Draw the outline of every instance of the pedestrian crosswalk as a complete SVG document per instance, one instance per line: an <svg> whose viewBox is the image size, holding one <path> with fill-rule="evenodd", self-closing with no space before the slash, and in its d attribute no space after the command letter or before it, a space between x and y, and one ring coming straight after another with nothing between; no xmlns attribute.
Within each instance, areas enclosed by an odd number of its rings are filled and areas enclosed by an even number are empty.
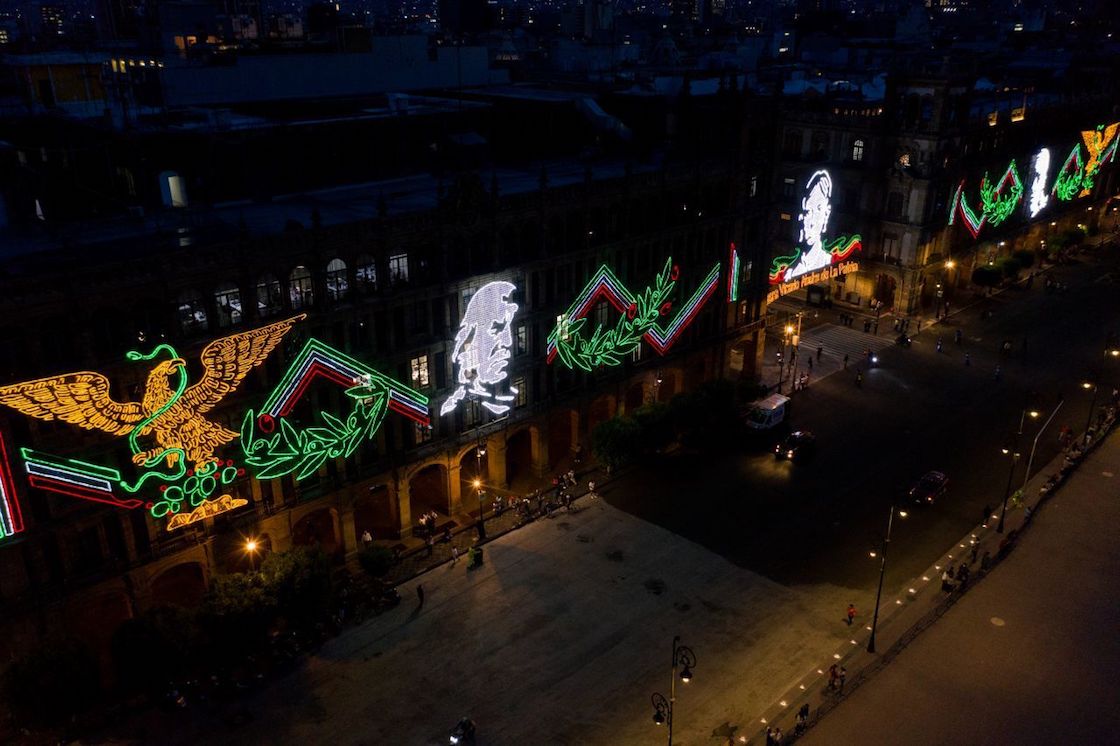
<svg viewBox="0 0 1120 746"><path fill-rule="evenodd" d="M823 355L839 361L847 354L852 361L857 361L864 357L869 347L874 353L894 344L894 334L877 336L852 328L830 324L826 324L807 331L801 336L800 347L801 353L816 356L818 348L823 347Z"/></svg>

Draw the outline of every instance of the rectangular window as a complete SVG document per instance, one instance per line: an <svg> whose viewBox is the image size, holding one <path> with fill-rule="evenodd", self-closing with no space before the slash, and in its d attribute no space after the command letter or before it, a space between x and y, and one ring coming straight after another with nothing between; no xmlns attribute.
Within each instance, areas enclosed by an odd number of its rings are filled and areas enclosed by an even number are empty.
<svg viewBox="0 0 1120 746"><path fill-rule="evenodd" d="M510 393L514 395L514 408L524 407L527 402L527 393L526 382L524 376L519 376L512 379L510 387Z"/></svg>
<svg viewBox="0 0 1120 746"><path fill-rule="evenodd" d="M757 195L758 189L758 175L752 175L750 179L749 192L749 196L753 198Z"/></svg>
<svg viewBox="0 0 1120 746"><path fill-rule="evenodd" d="M528 351L527 336L527 327L524 323L517 325L515 332L515 354L522 355Z"/></svg>
<svg viewBox="0 0 1120 746"><path fill-rule="evenodd" d="M635 348L631 354L631 361L635 363L639 362L642 358L642 350L643 348L641 344L635 347Z"/></svg>
<svg viewBox="0 0 1120 746"><path fill-rule="evenodd" d="M852 151L852 162L860 162L863 160L864 152L864 142L862 139L858 139L853 142Z"/></svg>
<svg viewBox="0 0 1120 746"><path fill-rule="evenodd" d="M430 425L425 425L414 422L414 442L417 444L421 444L430 441L432 438L432 429Z"/></svg>
<svg viewBox="0 0 1120 746"><path fill-rule="evenodd" d="M410 376L412 384L419 388L426 388L429 384L429 378L428 357L426 354L410 359Z"/></svg>
<svg viewBox="0 0 1120 746"><path fill-rule="evenodd" d="M606 301L601 301L595 305L593 311L593 323L601 327L606 327L608 320L608 305Z"/></svg>
<svg viewBox="0 0 1120 746"><path fill-rule="evenodd" d="M389 259L389 266L390 282L393 284L407 283L409 279L409 268L408 255L404 253L400 254L391 255Z"/></svg>
<svg viewBox="0 0 1120 746"><path fill-rule="evenodd" d="M888 233L883 233L883 252L884 256L892 256L897 249L898 239L896 235Z"/></svg>
<svg viewBox="0 0 1120 746"><path fill-rule="evenodd" d="M443 389L447 386L446 363L446 352L437 352L435 356L435 376L437 389Z"/></svg>
<svg viewBox="0 0 1120 746"><path fill-rule="evenodd" d="M793 197L795 193L795 180L792 178L783 178L783 196L788 197Z"/></svg>

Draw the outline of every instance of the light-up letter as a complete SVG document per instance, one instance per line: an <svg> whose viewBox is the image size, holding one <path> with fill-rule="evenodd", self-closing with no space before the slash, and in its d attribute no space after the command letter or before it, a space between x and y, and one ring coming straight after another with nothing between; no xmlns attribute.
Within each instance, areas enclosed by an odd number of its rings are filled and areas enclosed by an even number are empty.
<svg viewBox="0 0 1120 746"><path fill-rule="evenodd" d="M497 386L508 377L507 366L513 343L511 323L519 307L509 299L516 288L511 282L495 281L482 286L470 299L454 341L453 362L457 369L457 388L441 406L440 414L444 415L454 410L460 401L468 397L477 397L483 407L496 414L506 413L517 391L511 388L509 394L498 394Z"/></svg>
<svg viewBox="0 0 1120 746"><path fill-rule="evenodd" d="M1031 187L1029 203L1029 215L1032 219L1037 216L1041 210L1045 208L1049 199L1049 194L1046 186L1051 158L1049 148L1041 148L1033 158L1031 168Z"/></svg>

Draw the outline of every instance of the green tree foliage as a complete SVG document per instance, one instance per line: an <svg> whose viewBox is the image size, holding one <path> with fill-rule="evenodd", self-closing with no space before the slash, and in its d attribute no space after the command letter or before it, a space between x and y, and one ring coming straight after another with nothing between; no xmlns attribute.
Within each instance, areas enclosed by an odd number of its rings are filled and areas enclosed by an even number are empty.
<svg viewBox="0 0 1120 746"><path fill-rule="evenodd" d="M386 575L392 566L394 559L392 552L384 546L374 544L361 550L358 556L359 563L363 570L373 578L377 579Z"/></svg>
<svg viewBox="0 0 1120 746"><path fill-rule="evenodd" d="M1035 252L1030 250L1021 249L1014 252L1012 256L1015 260L1019 262L1020 266L1025 269L1032 267L1035 261Z"/></svg>
<svg viewBox="0 0 1120 746"><path fill-rule="evenodd" d="M1021 268L1021 265L1015 257L1008 257L1000 261L999 265L999 269L1003 276L1009 279L1016 279Z"/></svg>
<svg viewBox="0 0 1120 746"><path fill-rule="evenodd" d="M641 428L635 420L629 417L616 417L597 424L592 433L591 444L592 450L599 461L616 469L636 455Z"/></svg>
<svg viewBox="0 0 1120 746"><path fill-rule="evenodd" d="M4 680L5 695L17 724L34 727L50 727L66 723L95 704L100 692L100 677L97 662L81 642L70 638L58 638L46 641L30 650L24 658L11 664L5 673Z"/></svg>
<svg viewBox="0 0 1120 746"><path fill-rule="evenodd" d="M117 685L127 692L156 692L168 682L184 676L200 662L200 657L207 646L198 624L197 612L176 606L155 607L138 618L127 620L113 635L111 649Z"/></svg>
<svg viewBox="0 0 1120 746"><path fill-rule="evenodd" d="M987 265L982 265L975 268L972 274L972 282L981 287L994 287L999 284L1002 276L1002 272L998 268Z"/></svg>

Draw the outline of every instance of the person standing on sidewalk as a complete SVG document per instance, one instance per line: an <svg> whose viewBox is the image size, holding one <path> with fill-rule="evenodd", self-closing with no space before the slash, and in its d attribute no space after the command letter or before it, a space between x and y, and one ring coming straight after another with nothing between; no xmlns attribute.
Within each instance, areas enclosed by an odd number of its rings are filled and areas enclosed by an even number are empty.
<svg viewBox="0 0 1120 746"><path fill-rule="evenodd" d="M820 361L823 354L823 345L819 345L817 349L816 357L818 361Z"/></svg>
<svg viewBox="0 0 1120 746"><path fill-rule="evenodd" d="M455 566L459 558L459 551L457 546L452 546L451 551L451 561L450 565Z"/></svg>
<svg viewBox="0 0 1120 746"><path fill-rule="evenodd" d="M422 584L418 584L416 588L417 595L419 604L418 603L418 608L422 608L424 604L425 597L425 593Z"/></svg>
<svg viewBox="0 0 1120 746"><path fill-rule="evenodd" d="M831 690L836 688L838 677L838 664L833 663L830 667L829 672L829 677L828 688Z"/></svg>
<svg viewBox="0 0 1120 746"><path fill-rule="evenodd" d="M968 368L971 364L970 357L970 355L967 351L964 356L964 365Z"/></svg>
<svg viewBox="0 0 1120 746"><path fill-rule="evenodd" d="M855 617L857 613L856 609L853 604L849 603L847 610L846 616L848 625L851 626Z"/></svg>
<svg viewBox="0 0 1120 746"><path fill-rule="evenodd" d="M842 694L846 680L846 667L841 666L839 670L838 681L838 692Z"/></svg>

